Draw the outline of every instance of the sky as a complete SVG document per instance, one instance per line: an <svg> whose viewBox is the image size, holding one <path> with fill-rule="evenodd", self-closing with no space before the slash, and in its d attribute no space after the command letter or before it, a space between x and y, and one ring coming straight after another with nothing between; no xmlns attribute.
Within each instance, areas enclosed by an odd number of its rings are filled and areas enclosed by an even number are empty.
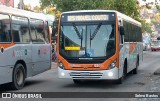
<svg viewBox="0 0 160 101"><path fill-rule="evenodd" d="M29 5L29 3L32 7L39 6L40 6L39 1L40 0L23 0L25 5ZM14 0L14 4L17 9L19 1L19 0Z"/></svg>
<svg viewBox="0 0 160 101"><path fill-rule="evenodd" d="M24 0L24 4L30 4L32 6L40 6L39 1L40 0Z"/></svg>

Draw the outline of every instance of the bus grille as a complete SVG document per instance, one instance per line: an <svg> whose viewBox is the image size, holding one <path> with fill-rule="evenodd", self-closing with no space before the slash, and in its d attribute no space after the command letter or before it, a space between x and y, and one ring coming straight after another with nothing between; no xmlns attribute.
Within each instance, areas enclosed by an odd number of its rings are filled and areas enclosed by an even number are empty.
<svg viewBox="0 0 160 101"><path fill-rule="evenodd" d="M89 72L71 72L70 75L73 79L97 79L102 77L103 73L97 72L91 72L93 73Z"/></svg>

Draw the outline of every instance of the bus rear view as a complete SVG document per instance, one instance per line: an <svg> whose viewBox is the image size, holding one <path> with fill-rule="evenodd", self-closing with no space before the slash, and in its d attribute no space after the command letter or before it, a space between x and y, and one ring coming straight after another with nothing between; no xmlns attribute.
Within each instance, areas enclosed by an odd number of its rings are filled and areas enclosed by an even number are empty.
<svg viewBox="0 0 160 101"><path fill-rule="evenodd" d="M122 71L124 70L119 70L119 44L115 44L120 42L119 38L120 36L118 30L118 19L116 13L116 12L109 11L111 12L101 11L75 11L71 12L67 12L62 14L59 26L58 39L58 60L59 58L58 67L58 72L59 78L66 78L73 79L74 83L78 83L83 79L100 79L113 80L117 80L122 77Z"/></svg>

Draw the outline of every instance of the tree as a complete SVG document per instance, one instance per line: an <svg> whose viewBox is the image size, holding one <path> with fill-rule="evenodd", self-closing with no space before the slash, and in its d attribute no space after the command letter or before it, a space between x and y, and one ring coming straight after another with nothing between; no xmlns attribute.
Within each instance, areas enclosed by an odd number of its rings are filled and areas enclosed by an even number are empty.
<svg viewBox="0 0 160 101"><path fill-rule="evenodd" d="M116 10L129 16L142 23L142 32L146 32L145 31L150 33L152 31L150 27L151 27L151 24L146 23L145 21L141 19L140 14L140 9L139 2L136 1L138 0L40 0L41 4L41 7L44 8L49 7L47 6L52 6L52 7L56 6L57 9L62 12L68 11L79 10L89 10L94 9L94 10L98 9L109 10ZM149 9L149 4L148 7Z"/></svg>
<svg viewBox="0 0 160 101"><path fill-rule="evenodd" d="M31 11L31 5L24 5L24 10Z"/></svg>
<svg viewBox="0 0 160 101"><path fill-rule="evenodd" d="M142 32L146 32L150 34L152 34L152 28L151 30L152 23L147 23L144 21L141 22L142 26Z"/></svg>
<svg viewBox="0 0 160 101"><path fill-rule="evenodd" d="M57 5L57 9L61 11L61 12L77 10L86 10L97 9L101 9L108 10L106 9L116 10L121 12L129 16L134 17L138 17L139 15L138 11L137 4L136 0L40 0L41 3L41 7L44 8L48 6L52 6Z"/></svg>
<svg viewBox="0 0 160 101"><path fill-rule="evenodd" d="M41 12L41 8L39 6L35 6L34 8L34 12L38 12L37 13Z"/></svg>
<svg viewBox="0 0 160 101"><path fill-rule="evenodd" d="M160 11L160 6L158 5L156 5L156 7L158 11L159 13Z"/></svg>

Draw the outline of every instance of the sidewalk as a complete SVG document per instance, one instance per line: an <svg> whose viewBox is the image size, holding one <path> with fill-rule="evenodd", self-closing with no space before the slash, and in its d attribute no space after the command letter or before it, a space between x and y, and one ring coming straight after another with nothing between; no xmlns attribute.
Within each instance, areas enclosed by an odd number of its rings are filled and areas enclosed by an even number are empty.
<svg viewBox="0 0 160 101"><path fill-rule="evenodd" d="M57 68L57 63L56 62L52 62L52 68Z"/></svg>

